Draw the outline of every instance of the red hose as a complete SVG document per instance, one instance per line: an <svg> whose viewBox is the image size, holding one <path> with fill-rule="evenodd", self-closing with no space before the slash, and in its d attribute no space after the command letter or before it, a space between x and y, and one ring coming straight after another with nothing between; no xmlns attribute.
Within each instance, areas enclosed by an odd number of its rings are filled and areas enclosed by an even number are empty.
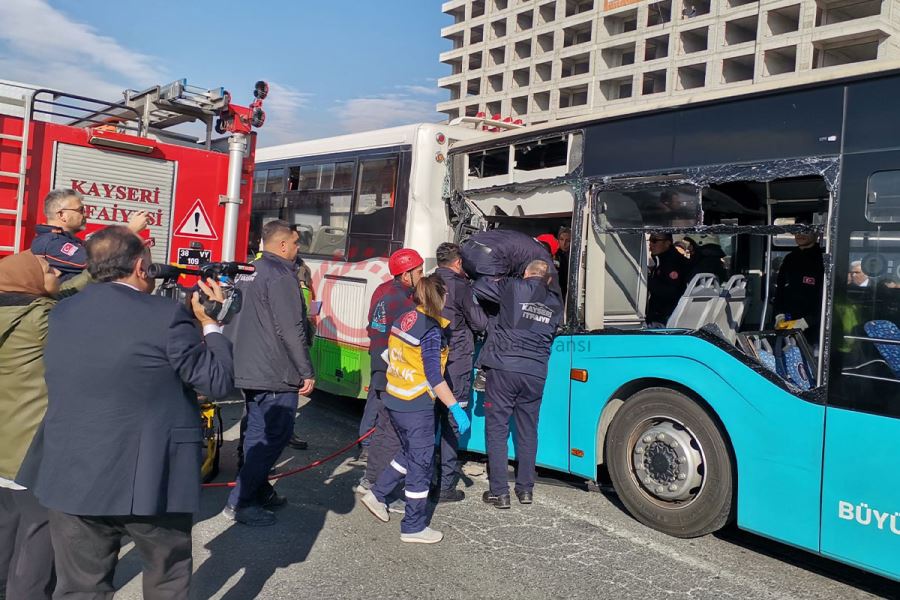
<svg viewBox="0 0 900 600"><path fill-rule="evenodd" d="M327 456L311 463L307 465L295 468L282 473L276 474L268 477L268 480L275 480L294 475L307 470L314 468L339 456L370 436L371 436L376 429L372 428L361 437ZM229 482L222 482L201 484L203 488L235 487L236 483L234 480Z"/></svg>

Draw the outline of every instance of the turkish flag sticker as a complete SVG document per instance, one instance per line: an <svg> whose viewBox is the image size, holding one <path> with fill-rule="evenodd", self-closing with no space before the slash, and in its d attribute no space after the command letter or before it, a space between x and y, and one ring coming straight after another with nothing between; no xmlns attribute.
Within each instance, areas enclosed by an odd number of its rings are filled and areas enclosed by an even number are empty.
<svg viewBox="0 0 900 600"><path fill-rule="evenodd" d="M677 271L673 271L669 273L669 275L670 279L675 280L679 279L679 275Z"/></svg>
<svg viewBox="0 0 900 600"><path fill-rule="evenodd" d="M61 247L60 251L67 256L71 257L77 252L78 248L77 246L71 243L66 243Z"/></svg>
<svg viewBox="0 0 900 600"><path fill-rule="evenodd" d="M808 276L804 276L802 280L803 284L810 285L815 285L817 280L813 277Z"/></svg>

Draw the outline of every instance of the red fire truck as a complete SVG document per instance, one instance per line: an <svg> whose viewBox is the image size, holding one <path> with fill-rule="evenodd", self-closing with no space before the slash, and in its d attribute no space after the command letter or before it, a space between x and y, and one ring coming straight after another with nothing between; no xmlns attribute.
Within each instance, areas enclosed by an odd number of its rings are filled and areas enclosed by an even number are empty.
<svg viewBox="0 0 900 600"><path fill-rule="evenodd" d="M244 259L246 254L255 143L253 128L262 125L264 117L261 106L269 87L259 81L254 91L255 101L248 107L232 105L230 94L222 89L206 90L189 86L184 79L165 86L157 86L141 92L126 90L122 102L109 102L18 83L0 81L0 257L30 248L36 225L44 222L43 197L54 188L71 188L84 195L87 221L86 235L107 225L126 224L134 211L143 210L150 214L150 224L144 234L155 261L195 266L211 261ZM213 133L231 135L214 141ZM187 128L194 128L194 135L187 134Z"/></svg>

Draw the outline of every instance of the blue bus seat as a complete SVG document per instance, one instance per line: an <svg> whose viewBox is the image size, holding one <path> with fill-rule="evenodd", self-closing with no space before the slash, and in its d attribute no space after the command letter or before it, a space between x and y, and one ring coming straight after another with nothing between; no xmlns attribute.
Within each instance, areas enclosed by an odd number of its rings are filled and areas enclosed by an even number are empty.
<svg viewBox="0 0 900 600"><path fill-rule="evenodd" d="M895 323L885 320L875 320L865 323L864 329L868 337L873 338L900 342L900 329ZM895 376L900 377L900 344L874 343L875 347L884 359L884 360Z"/></svg>

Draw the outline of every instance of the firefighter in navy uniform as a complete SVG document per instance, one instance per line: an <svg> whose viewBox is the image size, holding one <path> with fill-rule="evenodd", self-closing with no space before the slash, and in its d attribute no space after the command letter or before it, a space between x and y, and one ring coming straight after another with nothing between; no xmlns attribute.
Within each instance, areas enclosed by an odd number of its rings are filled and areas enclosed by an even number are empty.
<svg viewBox="0 0 900 600"><path fill-rule="evenodd" d="M369 351L371 367L371 375L366 404L359 428L360 437L374 426L377 430L369 439L370 444L362 446L367 463L366 474L355 488L356 493L364 493L368 490L400 448L400 442L387 414L381 397L387 385L386 375L387 367L383 354L387 349L392 324L401 315L415 308L413 290L423 274L424 260L414 249L402 248L389 257L388 266L393 279L380 285L374 292L370 306L367 329L370 345Z"/></svg>
<svg viewBox="0 0 900 600"><path fill-rule="evenodd" d="M522 279L507 279L503 287L499 314L482 351L482 364L486 371L485 423L490 489L483 494L483 501L499 508L510 508L510 497L506 474L509 419L513 416L516 425L515 450L518 461L515 492L521 504L531 504L534 485L538 419L553 337L562 317L562 300L550 281L548 273L551 266L544 260L533 260L525 269Z"/></svg>
<svg viewBox="0 0 900 600"><path fill-rule="evenodd" d="M488 317L475 299L470 282L462 268L462 261L459 245L452 243L442 243L435 249L438 266L435 273L441 277L446 287L446 297L442 316L449 321L449 356L445 371L445 378L456 400L463 409L467 408L470 399L474 348L474 333L484 332L488 323ZM459 501L465 497L464 492L456 488L459 478L459 467L458 452L459 436L452 424L448 409L441 403L435 403L440 434L441 475L436 497L439 502Z"/></svg>
<svg viewBox="0 0 900 600"><path fill-rule="evenodd" d="M774 305L776 321L804 319L808 326L804 333L808 342L814 345L818 343L821 316L824 275L824 251L818 243L818 235L814 233L799 233L794 235L797 247L785 256L778 272Z"/></svg>
<svg viewBox="0 0 900 600"><path fill-rule="evenodd" d="M678 251L673 244L672 234L655 232L650 234L649 241L651 261L648 277L648 296L646 314L646 320L649 327L664 327L686 289L686 275L689 269L689 263Z"/></svg>
<svg viewBox="0 0 900 600"><path fill-rule="evenodd" d="M441 316L446 290L439 275L433 274L420 279L415 288L416 308L402 315L393 323L388 344L389 363L386 374L387 384L383 399L388 415L401 441L402 448L380 475L372 488L360 501L380 520L386 523L389 519L387 504L388 496L405 480L405 514L401 524L401 541L430 544L440 542L444 534L428 527L427 502L434 456L435 426L435 398L447 407L461 435L468 430L470 423L467 415L456 400L445 380L443 371L449 354L446 327L449 323Z"/></svg>
<svg viewBox="0 0 900 600"><path fill-rule="evenodd" d="M86 267L87 257L83 241L74 235L83 230L86 224L85 209L82 195L73 189L55 189L48 193L44 200L44 213L48 223L36 226L36 236L31 245L31 252L46 259L50 265L61 273L60 280L64 282L81 273ZM128 228L136 234L146 228L150 220L148 214L143 211L138 211L129 219Z"/></svg>

